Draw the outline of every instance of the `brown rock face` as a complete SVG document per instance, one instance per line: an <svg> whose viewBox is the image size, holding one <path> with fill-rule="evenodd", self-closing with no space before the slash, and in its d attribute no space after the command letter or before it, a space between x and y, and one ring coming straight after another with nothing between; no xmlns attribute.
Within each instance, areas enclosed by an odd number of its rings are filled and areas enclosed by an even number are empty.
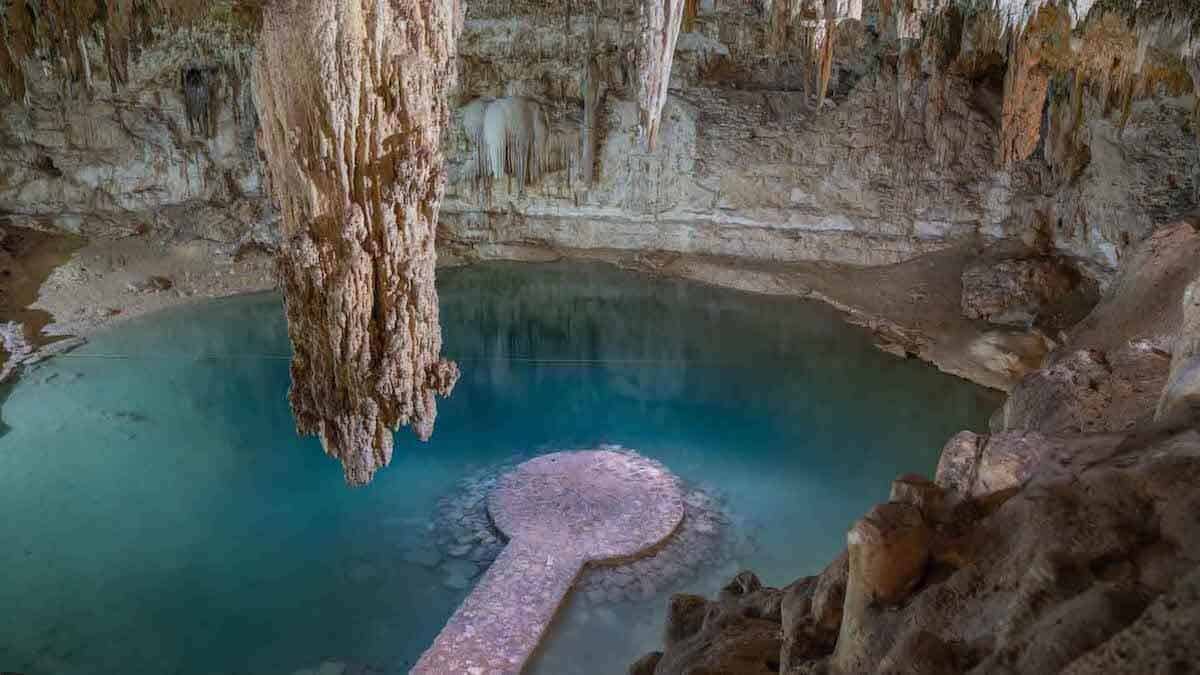
<svg viewBox="0 0 1200 675"><path fill-rule="evenodd" d="M1065 48L1069 43L1070 20L1066 13L1051 5L1044 5L1035 15L1018 38L1014 55L1009 64L1005 82L1005 93L1003 102L1000 159L1004 165L1027 159L1037 147L1040 140L1043 112L1053 70L1044 63L1053 59L1052 54Z"/></svg>
<svg viewBox="0 0 1200 675"><path fill-rule="evenodd" d="M888 605L903 600L920 579L929 556L931 534L918 509L910 505L890 502L877 506L855 525L847 536L849 556L849 586L854 585L873 603Z"/></svg>
<svg viewBox="0 0 1200 675"><path fill-rule="evenodd" d="M448 395L458 376L457 366L440 358L441 341L434 275L434 234L443 187L443 162L438 143L449 116L445 93L454 80L455 42L462 18L455 0L280 0L265 13L255 70L256 102L261 120L261 144L282 217L279 272L293 346L291 403L299 432L319 435L326 453L341 459L349 485L364 484L391 459L393 430L407 423L424 440L431 434L436 414L435 394Z"/></svg>

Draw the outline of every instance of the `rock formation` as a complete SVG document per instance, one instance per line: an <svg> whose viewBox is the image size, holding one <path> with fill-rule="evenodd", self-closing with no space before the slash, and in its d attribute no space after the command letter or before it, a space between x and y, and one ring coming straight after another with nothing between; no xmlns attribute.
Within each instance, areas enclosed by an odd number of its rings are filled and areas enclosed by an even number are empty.
<svg viewBox="0 0 1200 675"><path fill-rule="evenodd" d="M1050 355L1048 367L1029 376L1014 393L990 436L963 432L947 442L933 481L909 474L895 480L888 502L875 507L848 532L846 552L817 576L803 577L781 590L755 586L755 594L782 596L779 616L763 614L723 593L716 601L678 595L670 604L664 651L638 660L629 671L662 675L709 671L712 664L769 663L780 673L1100 673L1192 672L1200 658L1194 641L1181 636L1194 633L1200 620L1200 552L1195 485L1200 478L1200 426L1189 372L1195 367L1195 284L1200 272L1194 250L1200 235L1190 222L1163 229L1137 249L1102 303L1069 335L1069 343ZM1087 374L1045 375L1086 348L1094 362L1104 362L1113 349L1146 342L1171 344L1173 368L1141 369L1137 386L1109 389L1105 401L1093 397ZM1072 415L1015 415L1011 406L1034 400L1055 404ZM759 636L783 635L778 645ZM1114 368L1115 373L1132 372L1129 365Z"/></svg>
<svg viewBox="0 0 1200 675"><path fill-rule="evenodd" d="M448 395L458 376L457 366L440 358L441 341L436 290L434 237L443 179L439 138L449 116L445 93L454 81L455 42L462 18L456 1L389 0L385 2L282 0L265 13L255 66L256 101L261 121L261 139L271 183L282 212L279 271L293 347L291 403L299 432L319 435L326 452L341 460L349 484L364 484L391 459L393 429L410 424L421 439L430 437L436 415L435 394Z"/></svg>

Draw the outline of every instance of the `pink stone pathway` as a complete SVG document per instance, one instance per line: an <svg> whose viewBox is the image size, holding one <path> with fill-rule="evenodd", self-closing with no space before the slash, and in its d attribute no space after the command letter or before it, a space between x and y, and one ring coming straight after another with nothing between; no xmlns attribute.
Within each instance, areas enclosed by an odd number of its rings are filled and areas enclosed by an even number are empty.
<svg viewBox="0 0 1200 675"><path fill-rule="evenodd" d="M510 542L411 671L415 675L495 675L520 673L584 566L589 563L618 564L641 556L669 538L683 519L684 505L676 479L659 464L631 453L602 450L554 453L527 461L502 478L487 500L490 516Z"/></svg>

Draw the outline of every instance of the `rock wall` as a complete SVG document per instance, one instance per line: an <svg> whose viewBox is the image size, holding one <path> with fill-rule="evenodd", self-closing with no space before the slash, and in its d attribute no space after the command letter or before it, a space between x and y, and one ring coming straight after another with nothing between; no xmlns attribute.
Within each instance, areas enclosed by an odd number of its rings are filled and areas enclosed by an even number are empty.
<svg viewBox="0 0 1200 675"><path fill-rule="evenodd" d="M218 23L205 23L184 29L161 31L128 60L124 84L112 83L106 48L92 36L81 43L89 56L89 77L76 81L54 72L48 64L26 63L27 102L10 102L0 109L0 220L18 226L66 231L90 238L126 236L154 231L188 239L205 239L235 247L242 244L274 242L278 217L267 199L255 139L257 119L251 98L250 65L254 58L248 35Z"/></svg>
<svg viewBox="0 0 1200 675"><path fill-rule="evenodd" d="M1110 279L1125 251L1154 228L1195 208L1200 179L1190 78L1169 39L1145 47L1152 57L1128 95L1090 69L1120 36L1136 49L1136 32L1121 20L1106 34L1051 6L1023 19L985 12L968 16L927 6L901 23L873 2L859 16L830 21L830 40L822 42L825 26L803 1L782 33L770 15L742 3L700 3L680 36L656 151L638 145L639 112L633 63L638 24L632 7L570 12L534 1L470 2L462 47L464 75L460 103L518 95L539 102L552 133L600 139L586 176L568 161L532 182L517 178L479 182L470 135L456 133L441 234L448 247L469 256L506 257L523 248L648 250L783 261L824 261L861 265L892 264L962 242L1043 237L1104 283ZM592 131L588 97L599 98ZM1019 36L1021 47L1010 60L1008 44ZM828 99L813 98L827 77ZM819 58L831 44L831 60Z"/></svg>
<svg viewBox="0 0 1200 675"><path fill-rule="evenodd" d="M469 3L459 58L460 84L452 93L458 123L446 138L449 180L439 236L442 247L462 258L519 256L530 246L552 250L611 249L728 256L757 260L887 265L963 242L1043 237L1101 281L1108 282L1128 247L1198 204L1200 153L1185 43L1168 29L1140 48L1133 24L1102 12L960 13L922 4L900 17L888 3L780 3L696 2L685 8L654 150L639 143L638 62L641 6L491 0ZM254 138L257 122L249 100L252 34L215 9L181 29L155 28L154 37L129 55L124 86L111 87L106 44L85 34L90 73L73 80L46 60L26 63L27 105L11 102L0 110L0 211L13 223L106 237L153 230L229 243L272 240L278 219L267 203ZM498 175L480 176L480 145L468 121L471 104L520 96L525 120L501 119L515 128L544 125L543 139L500 150ZM1111 83L1098 74L1132 49L1143 68ZM1021 48L1011 60L1009 43L1019 35Z"/></svg>

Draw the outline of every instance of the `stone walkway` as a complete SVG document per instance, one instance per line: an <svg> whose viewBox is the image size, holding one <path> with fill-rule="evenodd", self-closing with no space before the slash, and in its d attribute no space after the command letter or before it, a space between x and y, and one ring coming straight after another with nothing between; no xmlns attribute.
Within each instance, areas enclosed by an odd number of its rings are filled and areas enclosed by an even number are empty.
<svg viewBox="0 0 1200 675"><path fill-rule="evenodd" d="M487 505L494 523L511 540L410 673L421 675L488 675L520 673L585 565L589 563L619 563L646 554L669 538L682 521L685 506L677 481L662 465L630 453L599 450L548 454L523 463L500 480Z"/></svg>

